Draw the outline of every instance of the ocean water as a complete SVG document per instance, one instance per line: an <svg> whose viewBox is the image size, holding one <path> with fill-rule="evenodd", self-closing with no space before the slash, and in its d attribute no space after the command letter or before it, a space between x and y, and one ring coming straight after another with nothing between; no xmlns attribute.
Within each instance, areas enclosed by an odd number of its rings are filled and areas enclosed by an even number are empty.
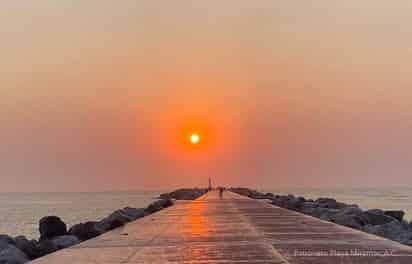
<svg viewBox="0 0 412 264"><path fill-rule="evenodd" d="M405 217L408 221L412 220L412 188L392 188L388 189L376 188L332 188L328 189L324 188L314 189L316 188L308 189L301 189L295 188L293 189L272 189L260 190L266 192L270 192L276 194L292 194L296 196L302 196L308 199L316 199L320 197L327 197L337 199L335 200L351 204L356 204L363 209L372 209L377 208L387 210L401 210L405 211Z"/></svg>
<svg viewBox="0 0 412 264"><path fill-rule="evenodd" d="M39 237L38 226L38 222L43 216L50 215L57 215L70 227L71 225L86 221L93 221L98 220L108 215L115 210L128 206L138 208L145 207L153 201L161 192L112 192L90 193L0 193L0 234L7 234L12 236L23 235L29 238L33 238L37 239Z"/></svg>

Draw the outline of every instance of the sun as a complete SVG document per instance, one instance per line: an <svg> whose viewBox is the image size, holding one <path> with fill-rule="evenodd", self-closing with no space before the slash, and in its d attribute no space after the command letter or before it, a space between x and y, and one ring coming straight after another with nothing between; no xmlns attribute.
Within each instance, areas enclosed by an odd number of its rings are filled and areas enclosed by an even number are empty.
<svg viewBox="0 0 412 264"><path fill-rule="evenodd" d="M196 133L192 133L190 136L190 140L189 138L191 144L195 144L194 145L199 143L200 141L200 135Z"/></svg>

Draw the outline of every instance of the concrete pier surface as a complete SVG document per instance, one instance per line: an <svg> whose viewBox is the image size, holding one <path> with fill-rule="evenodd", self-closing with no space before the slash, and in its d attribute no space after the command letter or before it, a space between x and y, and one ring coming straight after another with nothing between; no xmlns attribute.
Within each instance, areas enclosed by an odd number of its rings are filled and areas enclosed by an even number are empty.
<svg viewBox="0 0 412 264"><path fill-rule="evenodd" d="M36 264L55 263L63 264L102 263L270 263L277 264L286 263L301 264L366 263L371 264L412 263L412 248L398 243L288 210L276 207L266 202L248 198L226 191L221 199L217 191L212 191L194 201L179 202L173 206L139 220L68 249L62 250L31 262Z"/></svg>

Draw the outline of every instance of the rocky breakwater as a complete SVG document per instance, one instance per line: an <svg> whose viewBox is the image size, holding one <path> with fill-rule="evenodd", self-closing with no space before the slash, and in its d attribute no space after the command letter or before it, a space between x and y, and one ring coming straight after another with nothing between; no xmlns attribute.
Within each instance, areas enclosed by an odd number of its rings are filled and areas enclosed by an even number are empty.
<svg viewBox="0 0 412 264"><path fill-rule="evenodd" d="M206 189L182 189L169 193L161 194L158 200L157 200L145 208L137 208L127 207L115 211L106 217L98 221L92 221L76 224L68 228L65 222L57 216L46 216L40 219L39 224L39 229L40 237L38 240L32 239L30 240L23 236L12 237L7 235L0 235L0 264L18 264L25 263L29 261L77 244L83 241L94 238L104 233L151 214L173 205L174 200L192 200L197 198L205 193Z"/></svg>
<svg viewBox="0 0 412 264"><path fill-rule="evenodd" d="M407 222L404 218L404 212L400 210L390 210L374 209L364 210L355 204L348 204L337 201L332 198L319 198L315 200L302 197L297 197L293 195L277 195L270 193L263 193L253 190L245 188L230 188L233 192L256 199L266 199L270 200L272 204L280 207L295 211L328 221L389 239L407 245L412 246L412 222Z"/></svg>
<svg viewBox="0 0 412 264"><path fill-rule="evenodd" d="M178 189L172 192L168 193L161 194L158 199L166 199L185 200L193 200L198 198L208 192L208 189L198 188L193 189L189 189L181 188L183 189Z"/></svg>

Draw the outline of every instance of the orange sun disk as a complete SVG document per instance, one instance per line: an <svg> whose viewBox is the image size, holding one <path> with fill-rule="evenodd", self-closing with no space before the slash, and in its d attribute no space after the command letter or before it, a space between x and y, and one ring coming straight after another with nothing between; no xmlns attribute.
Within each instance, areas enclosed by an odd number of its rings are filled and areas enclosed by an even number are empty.
<svg viewBox="0 0 412 264"><path fill-rule="evenodd" d="M190 135L190 139L189 139L191 144L198 144L200 142L200 138L199 134L195 133L194 133Z"/></svg>

